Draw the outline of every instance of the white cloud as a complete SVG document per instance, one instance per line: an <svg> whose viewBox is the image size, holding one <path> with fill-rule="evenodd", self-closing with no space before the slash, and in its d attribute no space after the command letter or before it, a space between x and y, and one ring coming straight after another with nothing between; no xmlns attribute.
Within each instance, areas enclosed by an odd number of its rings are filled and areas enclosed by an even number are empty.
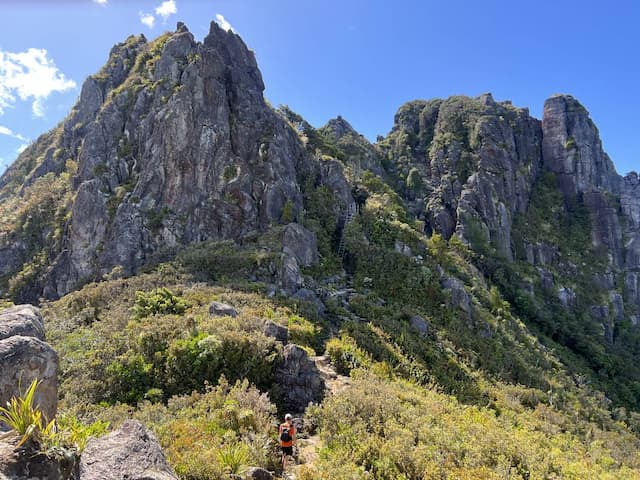
<svg viewBox="0 0 640 480"><path fill-rule="evenodd" d="M155 14L161 16L165 21L169 16L177 13L177 8L175 0L165 0L159 6L155 8Z"/></svg>
<svg viewBox="0 0 640 480"><path fill-rule="evenodd" d="M155 19L154 15L147 13L143 13L139 13L141 23L142 23L151 29L154 25L155 23Z"/></svg>
<svg viewBox="0 0 640 480"><path fill-rule="evenodd" d="M93 0L93 2L98 4L102 6L106 6L108 2L108 0Z"/></svg>
<svg viewBox="0 0 640 480"><path fill-rule="evenodd" d="M17 148L17 154L21 154L28 146L28 144L23 144Z"/></svg>
<svg viewBox="0 0 640 480"><path fill-rule="evenodd" d="M47 50L31 48L24 52L15 53L0 51L0 115L4 114L4 109L13 107L17 97L24 101L31 100L33 114L39 117L44 116L44 102L52 92L63 92L75 88L76 84L73 80L67 79L63 73L59 71L54 62L48 56Z"/></svg>
<svg viewBox="0 0 640 480"><path fill-rule="evenodd" d="M225 18L222 14L218 13L217 15L216 13L216 22L223 30L235 32L234 28L231 25Z"/></svg>
<svg viewBox="0 0 640 480"><path fill-rule="evenodd" d="M23 141L27 141L27 139L22 135L13 131L7 127L4 126L0 126L0 135L4 135Z"/></svg>

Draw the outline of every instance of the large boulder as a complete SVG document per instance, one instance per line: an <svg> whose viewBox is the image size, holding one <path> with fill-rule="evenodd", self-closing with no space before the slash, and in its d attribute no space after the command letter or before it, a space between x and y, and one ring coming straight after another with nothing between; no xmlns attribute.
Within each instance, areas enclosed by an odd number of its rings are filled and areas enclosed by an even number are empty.
<svg viewBox="0 0 640 480"><path fill-rule="evenodd" d="M173 480L178 478L171 469L154 434L148 430L139 421L129 420L123 423L120 428L105 436L89 441L82 455L80 465L80 480Z"/></svg>
<svg viewBox="0 0 640 480"><path fill-rule="evenodd" d="M64 480L77 478L77 455L73 452L66 452L53 458L39 451L37 446L29 444L20 449L15 446L21 438L17 435L0 442L0 479L31 479Z"/></svg>
<svg viewBox="0 0 640 480"><path fill-rule="evenodd" d="M29 305L21 305L0 312L0 405L4 405L13 397L22 394L33 380L37 379L41 382L35 394L35 403L41 409L48 419L52 419L56 414L57 406L57 375L58 359L56 353L49 344L44 341L44 327L42 318L37 308Z"/></svg>
<svg viewBox="0 0 640 480"><path fill-rule="evenodd" d="M309 266L318 262L318 257L317 240L315 234L311 232L301 225L296 223L291 223L285 227L282 236L283 253L287 256L291 256L295 258L297 262L300 266Z"/></svg>
<svg viewBox="0 0 640 480"><path fill-rule="evenodd" d="M264 469L257 467L250 467L245 475L245 480L271 480L275 477L268 471Z"/></svg>
<svg viewBox="0 0 640 480"><path fill-rule="evenodd" d="M464 284L458 279L453 277L444 277L441 283L442 287L450 292L452 305L458 307L469 315L471 312L471 298L464 288Z"/></svg>
<svg viewBox="0 0 640 480"><path fill-rule="evenodd" d="M17 335L36 338L41 340L45 340L44 324L43 319L38 309L31 305L19 305L0 312L0 340Z"/></svg>
<svg viewBox="0 0 640 480"><path fill-rule="evenodd" d="M213 301L209 307L209 312L210 316L230 316L235 318L239 314L235 308L228 304L216 301Z"/></svg>
<svg viewBox="0 0 640 480"><path fill-rule="evenodd" d="M325 387L324 381L316 365L308 356L307 352L299 346L294 344L289 344L284 347L282 364L276 373L276 380L283 407L291 412L301 412L312 402L318 402L323 398Z"/></svg>
<svg viewBox="0 0 640 480"><path fill-rule="evenodd" d="M263 332L265 336L273 338L285 345L288 343L289 332L288 328L282 325L276 323L270 320L267 320L264 325Z"/></svg>

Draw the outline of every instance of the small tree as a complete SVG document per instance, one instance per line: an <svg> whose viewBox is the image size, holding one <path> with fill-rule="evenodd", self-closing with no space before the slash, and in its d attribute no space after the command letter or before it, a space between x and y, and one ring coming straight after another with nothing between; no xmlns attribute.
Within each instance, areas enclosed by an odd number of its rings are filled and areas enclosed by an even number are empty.
<svg viewBox="0 0 640 480"><path fill-rule="evenodd" d="M285 203L283 207L281 217L281 223L286 224L293 222L295 218L295 214L294 205L292 201L289 198Z"/></svg>

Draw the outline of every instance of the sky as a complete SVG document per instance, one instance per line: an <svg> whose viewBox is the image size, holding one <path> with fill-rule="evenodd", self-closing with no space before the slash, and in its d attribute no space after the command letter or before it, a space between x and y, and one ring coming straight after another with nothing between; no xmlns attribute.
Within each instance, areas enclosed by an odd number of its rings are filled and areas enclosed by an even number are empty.
<svg viewBox="0 0 640 480"><path fill-rule="evenodd" d="M640 169L640 2L633 0L608 1L574 0L467 1L397 0L0 0L0 174L25 146L63 119L77 100L84 78L98 71L107 59L110 48L130 35L143 33L150 39L175 28L176 21L183 21L199 41L206 36L211 20L237 32L255 53L266 85L265 96L274 105L286 104L317 127L340 114L370 140L389 132L396 110L406 101L462 94L472 96L491 91L497 100L511 100L517 106L530 108L531 114L541 119L544 100L555 93L570 93L582 102L599 128L604 146L621 174Z"/></svg>

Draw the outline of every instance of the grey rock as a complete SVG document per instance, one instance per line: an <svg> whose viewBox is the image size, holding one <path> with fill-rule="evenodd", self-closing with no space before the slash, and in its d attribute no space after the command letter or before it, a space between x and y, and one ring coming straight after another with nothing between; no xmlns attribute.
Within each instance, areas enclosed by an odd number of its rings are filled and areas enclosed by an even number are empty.
<svg viewBox="0 0 640 480"><path fill-rule="evenodd" d="M318 260L317 240L315 234L311 232L298 223L291 223L284 228L282 235L283 254L290 256L295 258L299 266L306 267L316 264Z"/></svg>
<svg viewBox="0 0 640 480"><path fill-rule="evenodd" d="M21 437L15 437L0 441L0 478L4 480L40 479L53 480L68 480L77 478L77 470L78 458L75 452L68 451L63 455L58 455L52 458L39 451L39 447L27 444L25 449L20 448L16 449L16 445Z"/></svg>
<svg viewBox="0 0 640 480"><path fill-rule="evenodd" d="M295 292L292 296L292 298L313 304L318 315L323 315L325 312L325 306L318 296L314 291L309 289L303 288Z"/></svg>
<svg viewBox="0 0 640 480"><path fill-rule="evenodd" d="M124 479L153 480L173 480L178 478L171 469L154 434L137 421L127 420L116 430L103 437L90 439L81 457L79 480L120 480Z"/></svg>
<svg viewBox="0 0 640 480"><path fill-rule="evenodd" d="M276 323L270 320L267 320L264 325L264 329L263 331L265 336L274 338L278 341L285 345L288 343L288 339L289 333L288 328L282 325Z"/></svg>
<svg viewBox="0 0 640 480"><path fill-rule="evenodd" d="M458 279L453 277L444 277L441 282L442 288L450 291L452 305L458 307L469 315L471 312L471 298L464 288L464 284Z"/></svg>
<svg viewBox="0 0 640 480"><path fill-rule="evenodd" d="M325 387L324 381L315 363L308 356L306 351L297 345L289 344L284 347L282 365L277 369L275 377L282 400L283 409L294 412L302 412L311 401L317 403L323 398Z"/></svg>
<svg viewBox="0 0 640 480"><path fill-rule="evenodd" d="M236 309L230 305L222 302L214 301L209 306L209 316L226 316L235 317L239 314Z"/></svg>
<svg viewBox="0 0 640 480"><path fill-rule="evenodd" d="M397 239L394 243L394 247L395 251L409 257L413 257L413 253L410 247L402 242L398 240Z"/></svg>
<svg viewBox="0 0 640 480"><path fill-rule="evenodd" d="M558 290L558 298L561 304L566 308L572 308L576 306L576 295L574 291L570 288L566 287L560 287Z"/></svg>
<svg viewBox="0 0 640 480"><path fill-rule="evenodd" d="M591 190L596 187L600 187L610 192L617 192L619 183L613 163L603 150L597 129L589 117L587 110L576 100L568 95L556 95L545 101L542 124L543 139L542 148L545 168L557 175L559 186L567 196Z"/></svg>
<svg viewBox="0 0 640 480"><path fill-rule="evenodd" d="M275 477L268 471L264 469L257 467L250 467L244 476L245 480L271 480Z"/></svg>
<svg viewBox="0 0 640 480"><path fill-rule="evenodd" d="M297 260L294 256L287 255L283 254L280 269L278 275L279 284L286 294L297 291L304 283L304 279Z"/></svg>
<svg viewBox="0 0 640 480"><path fill-rule="evenodd" d="M370 171L376 175L382 176L385 174L380 157L374 146L369 143L364 136L360 134L342 117L338 117L329 121L321 130L326 135L334 141L337 147L341 149L345 154L344 162L352 168L356 175L365 170Z"/></svg>
<svg viewBox="0 0 640 480"><path fill-rule="evenodd" d="M45 341L44 322L39 310L35 307L31 305L19 305L4 310L0 312L0 340L16 335L28 337L32 337Z"/></svg>
<svg viewBox="0 0 640 480"><path fill-rule="evenodd" d="M427 321L422 317L418 315L415 315L410 318L410 324L421 336L426 337L429 332L429 326Z"/></svg>
<svg viewBox="0 0 640 480"><path fill-rule="evenodd" d="M555 285L553 274L547 270L539 267L538 270L541 285L544 290L550 291L554 289Z"/></svg>
<svg viewBox="0 0 640 480"><path fill-rule="evenodd" d="M535 245L527 244L525 247L527 260L530 264L543 266L550 265L556 261L558 257L558 251L556 247L544 243L534 244Z"/></svg>
<svg viewBox="0 0 640 480"><path fill-rule="evenodd" d="M620 321L624 319L624 303L623 296L619 293L614 291L609 293L610 300L612 309L613 317L615 321Z"/></svg>
<svg viewBox="0 0 640 480"><path fill-rule="evenodd" d="M30 384L35 378L41 381L36 393L34 402L42 411L48 419L54 419L57 408L57 376L58 358L56 353L49 344L37 338L17 335L0 340L0 404L4 405L14 396L19 396Z"/></svg>
<svg viewBox="0 0 640 480"><path fill-rule="evenodd" d="M610 315L610 311L608 307L604 305L595 305L590 308L590 312L591 316L595 321L600 323L602 329L602 333L604 338L607 342L612 343L613 341L614 325L613 320Z"/></svg>

